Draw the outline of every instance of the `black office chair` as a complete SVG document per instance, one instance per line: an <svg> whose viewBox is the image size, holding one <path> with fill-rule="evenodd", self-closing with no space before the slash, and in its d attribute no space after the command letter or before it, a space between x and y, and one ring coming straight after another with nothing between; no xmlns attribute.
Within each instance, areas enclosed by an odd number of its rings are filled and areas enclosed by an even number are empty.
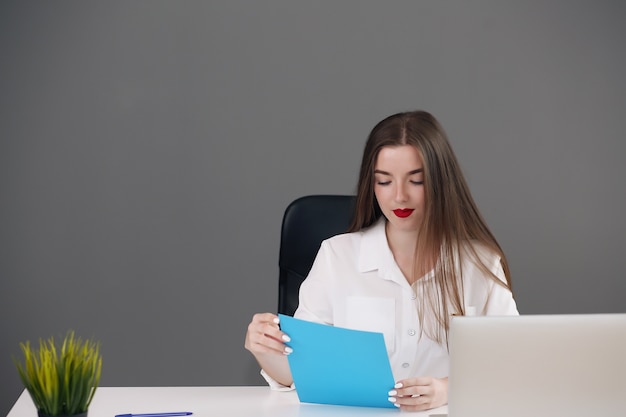
<svg viewBox="0 0 626 417"><path fill-rule="evenodd" d="M285 210L282 225L279 258L279 283L278 312L292 317L298 307L299 299L299 289L302 282L307 276L323 240L338 234L346 232L352 219L355 201L355 196L335 195L311 195L296 199Z"/></svg>

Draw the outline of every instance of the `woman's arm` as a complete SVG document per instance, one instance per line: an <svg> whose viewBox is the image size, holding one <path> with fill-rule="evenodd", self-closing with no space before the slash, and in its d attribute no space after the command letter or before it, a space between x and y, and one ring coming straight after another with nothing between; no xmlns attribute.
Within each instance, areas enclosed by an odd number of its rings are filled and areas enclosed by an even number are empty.
<svg viewBox="0 0 626 417"><path fill-rule="evenodd" d="M484 315L519 315L516 303L512 293L510 289L498 284L494 282L491 286L490 289L484 311ZM507 283L502 266L498 258L492 269L494 273L503 283Z"/></svg>
<svg viewBox="0 0 626 417"><path fill-rule="evenodd" d="M252 321L249 325L246 335L244 347L252 353L261 367L267 375L280 384L286 386L290 386L293 382L288 362L287 355L292 352L290 348L284 345L284 342L290 340L288 336L281 331L278 324L279 320L276 315L269 313L260 313L254 315Z"/></svg>

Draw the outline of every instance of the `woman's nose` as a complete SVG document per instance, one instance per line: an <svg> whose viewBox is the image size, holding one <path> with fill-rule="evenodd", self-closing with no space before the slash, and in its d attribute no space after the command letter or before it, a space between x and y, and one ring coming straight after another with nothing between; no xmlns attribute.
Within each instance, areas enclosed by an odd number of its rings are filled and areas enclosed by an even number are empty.
<svg viewBox="0 0 626 417"><path fill-rule="evenodd" d="M397 184L396 189L395 196L397 201L399 202L403 202L407 200L407 197L406 188L404 184Z"/></svg>

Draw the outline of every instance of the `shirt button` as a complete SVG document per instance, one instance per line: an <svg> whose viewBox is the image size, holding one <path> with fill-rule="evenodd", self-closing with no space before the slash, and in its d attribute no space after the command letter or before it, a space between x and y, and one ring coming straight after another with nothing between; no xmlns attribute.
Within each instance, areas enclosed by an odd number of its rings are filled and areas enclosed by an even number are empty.
<svg viewBox="0 0 626 417"><path fill-rule="evenodd" d="M409 367L409 363L403 363L402 366L404 368L408 368Z"/></svg>
<svg viewBox="0 0 626 417"><path fill-rule="evenodd" d="M411 330L408 330L408 335L410 336L414 336L416 333L417 332L413 329L409 329Z"/></svg>
<svg viewBox="0 0 626 417"><path fill-rule="evenodd" d="M417 297L415 293L412 293L410 298L411 300L415 300Z"/></svg>

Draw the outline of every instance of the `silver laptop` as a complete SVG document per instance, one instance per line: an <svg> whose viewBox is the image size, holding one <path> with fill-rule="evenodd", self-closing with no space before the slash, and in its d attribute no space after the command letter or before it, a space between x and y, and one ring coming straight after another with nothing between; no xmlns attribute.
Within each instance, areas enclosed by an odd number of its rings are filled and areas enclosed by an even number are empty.
<svg viewBox="0 0 626 417"><path fill-rule="evenodd" d="M454 317L451 322L450 336L449 417L597 417L626 416L626 314L592 314L588 315L536 315L501 317Z"/></svg>

